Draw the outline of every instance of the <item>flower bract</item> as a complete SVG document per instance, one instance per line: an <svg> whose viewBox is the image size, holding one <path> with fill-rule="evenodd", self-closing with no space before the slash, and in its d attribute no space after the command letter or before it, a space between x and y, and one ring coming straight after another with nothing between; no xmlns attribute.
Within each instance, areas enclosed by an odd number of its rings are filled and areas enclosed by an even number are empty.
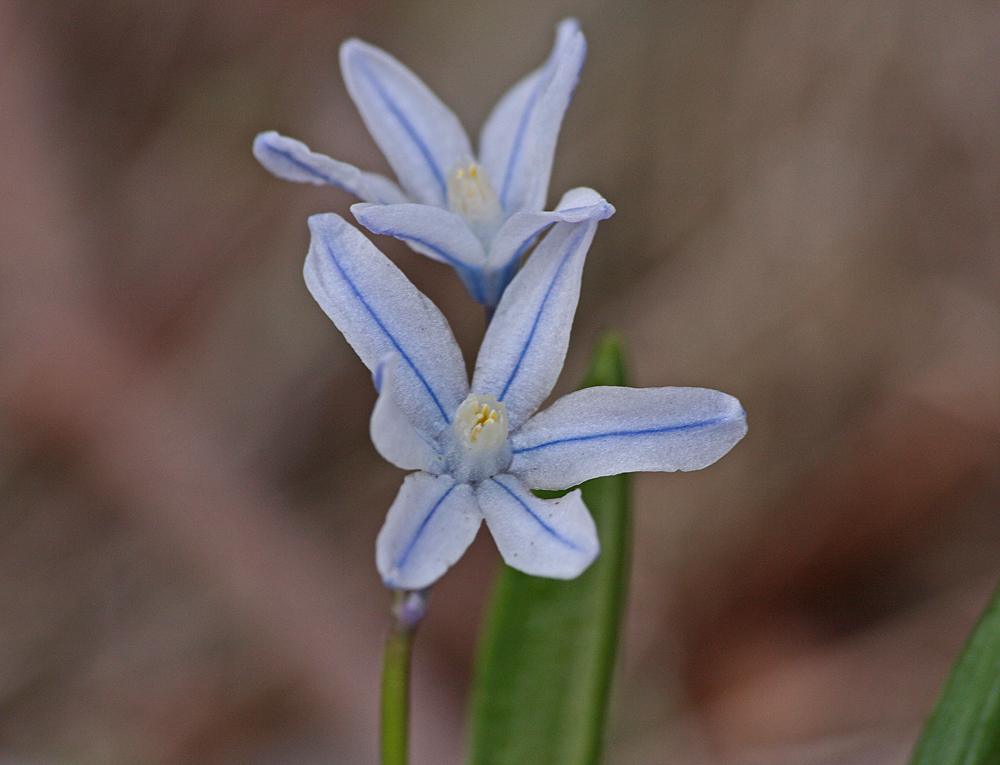
<svg viewBox="0 0 1000 765"><path fill-rule="evenodd" d="M394 171L399 183L311 151L305 144L272 131L256 136L253 154L272 174L293 181L336 185L363 200L350 208L359 222L374 233L395 236L420 253L453 266L474 299L492 309L517 270L521 258L544 230L555 223L607 219L615 210L591 189L577 188L566 193L553 211L544 211L558 132L585 57L586 43L576 21L569 18L558 25L554 49L544 65L511 88L496 105L481 131L478 157L457 118L416 75L384 51L354 38L341 45L340 62L346 86L368 129Z"/></svg>
<svg viewBox="0 0 1000 765"><path fill-rule="evenodd" d="M747 432L744 412L736 399L718 391L696 388L592 387L568 394L536 413L553 388L564 361L578 299L584 259L598 224L595 220L556 223L506 289L481 344L471 384L458 345L444 316L361 232L333 213L310 218L312 239L305 266L306 283L314 297L371 371L379 394L371 420L371 438L381 455L400 468L415 471L405 478L376 542L376 565L387 587L412 591L430 586L464 553L484 519L506 564L529 574L566 579L575 577L588 567L600 550L594 523L578 489L551 501L535 497L531 489L566 489L594 477L636 471L694 470L707 466L727 452Z"/></svg>

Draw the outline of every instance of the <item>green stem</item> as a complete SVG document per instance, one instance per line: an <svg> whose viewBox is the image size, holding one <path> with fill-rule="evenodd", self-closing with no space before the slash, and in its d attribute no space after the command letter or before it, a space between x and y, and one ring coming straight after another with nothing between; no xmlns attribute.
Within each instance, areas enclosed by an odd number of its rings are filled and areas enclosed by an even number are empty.
<svg viewBox="0 0 1000 765"><path fill-rule="evenodd" d="M382 680L381 757L382 765L406 765L408 758L410 672L413 638L426 609L426 591L419 592L397 591L394 595L393 611L394 624L386 640Z"/></svg>

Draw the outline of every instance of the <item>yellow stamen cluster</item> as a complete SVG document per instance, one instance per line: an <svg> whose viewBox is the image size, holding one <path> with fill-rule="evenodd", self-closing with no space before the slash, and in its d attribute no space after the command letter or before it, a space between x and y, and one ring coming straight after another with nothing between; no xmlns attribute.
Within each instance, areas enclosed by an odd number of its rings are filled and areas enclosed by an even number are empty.
<svg viewBox="0 0 1000 765"><path fill-rule="evenodd" d="M470 442L475 443L483 429L490 423L496 424L499 420L498 411L485 403L477 403L475 408L473 425L470 431Z"/></svg>
<svg viewBox="0 0 1000 765"><path fill-rule="evenodd" d="M443 434L443 450L449 473L460 482L473 483L483 480L507 469L512 459L512 449L508 437L508 423L505 405L491 395L470 394L456 412L451 428Z"/></svg>

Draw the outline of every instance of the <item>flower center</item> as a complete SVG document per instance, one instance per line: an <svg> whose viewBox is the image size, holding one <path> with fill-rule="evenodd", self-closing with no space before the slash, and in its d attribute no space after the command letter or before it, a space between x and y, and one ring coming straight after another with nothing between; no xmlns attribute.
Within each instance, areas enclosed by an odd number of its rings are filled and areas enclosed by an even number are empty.
<svg viewBox="0 0 1000 765"><path fill-rule="evenodd" d="M491 450L507 441L508 429L505 405L497 401L493 395L484 396L470 395L460 406L456 414L454 426L462 435L468 447L480 450Z"/></svg>
<svg viewBox="0 0 1000 765"><path fill-rule="evenodd" d="M485 168L473 162L467 165L460 165L451 171L447 180L447 196L450 210L462 216L472 230L486 246L502 221L502 212L497 195L492 186Z"/></svg>
<svg viewBox="0 0 1000 765"><path fill-rule="evenodd" d="M491 395L470 395L459 407L446 440L445 449L448 470L457 480L465 482L476 482L506 470L512 458L511 446L508 441L508 424L505 406Z"/></svg>

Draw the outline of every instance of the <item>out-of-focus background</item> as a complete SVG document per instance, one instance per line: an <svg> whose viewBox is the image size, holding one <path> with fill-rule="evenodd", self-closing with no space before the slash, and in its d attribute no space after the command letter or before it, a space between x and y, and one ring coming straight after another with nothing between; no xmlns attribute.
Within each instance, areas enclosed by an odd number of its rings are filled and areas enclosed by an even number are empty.
<svg viewBox="0 0 1000 765"><path fill-rule="evenodd" d="M378 659L389 601L373 567L374 537L403 476L376 456L365 427L374 397L367 373L301 284L309 213L349 211L346 193L277 181L249 153L254 134L273 128L364 169L388 171L345 92L335 59L340 41L355 35L388 49L425 79L475 134L496 98L547 56L558 19L578 15L589 42L589 56L560 138L550 199L576 184L596 187L619 211L597 231L560 394L580 380L591 342L607 327L627 340L636 385L703 385L738 395L749 414L749 436L718 464L699 473L637 476L634 582L608 740L608 763L847 765L902 763L954 656L1000 573L1000 9L976 0L745 2L322 2L318 0L3 0L0 24L0 760L21 763L300 764L375 761ZM469 668L482 605L499 557L486 533L437 587L416 648L414 763L459 763ZM443 310L471 358L484 325L451 271L383 238L377 242Z"/></svg>

